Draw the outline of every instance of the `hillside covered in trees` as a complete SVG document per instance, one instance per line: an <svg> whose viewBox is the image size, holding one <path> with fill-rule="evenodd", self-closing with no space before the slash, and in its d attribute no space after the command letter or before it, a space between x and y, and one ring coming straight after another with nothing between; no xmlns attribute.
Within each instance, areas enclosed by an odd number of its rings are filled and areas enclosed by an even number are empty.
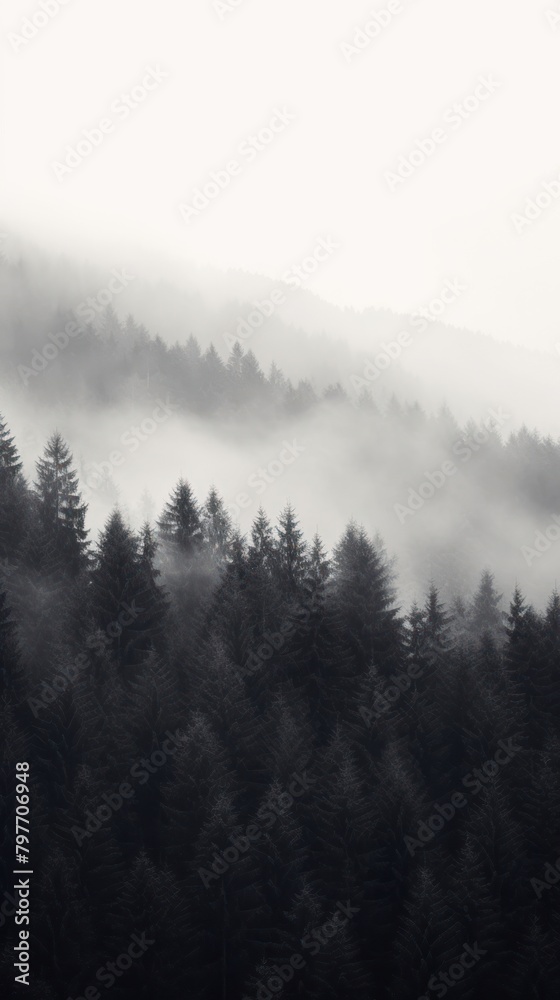
<svg viewBox="0 0 560 1000"><path fill-rule="evenodd" d="M538 547L557 514L557 499L560 494L560 445L557 439L521 425L515 410L496 397L481 419L458 423L451 405L428 410L406 393L387 395L396 362L376 379L366 379L363 358L351 377L322 384L318 378L327 358L337 361L337 348L300 336L305 356L313 355L309 377L291 379L274 362L264 370L256 353L264 348L255 331L247 341L215 332L215 343L188 332L190 320L185 318L182 341L167 342L131 316L121 320L114 307L87 295L73 309L51 273L40 280L36 269L22 261L0 267L0 286L6 297L0 353L4 406L12 415L28 476L52 426L61 425L71 444L82 483L87 485L92 470L103 467L128 426L149 418L155 404L165 402L173 407L174 418L158 429L157 446L151 454L138 451L135 470L112 469L88 496L90 527L98 534L116 502L128 510L136 530L151 509L160 509L178 471L195 480L198 493L207 492L213 468L225 468L220 487L230 516L247 534L258 504L247 514L236 510L236 499L261 461L267 467L286 436L301 443L303 456L266 501L268 510L294 502L307 535L317 530L316 498L321 495L327 545L331 549L352 515L372 534L380 531L398 562L399 580L406 605L420 599L429 578L442 590L466 596L473 591L485 566L491 564L500 590L508 591L516 579L523 580L529 599L542 610L555 580L554 557ZM451 461L454 474L442 477L442 467ZM150 503L138 506L146 490L153 494ZM417 501L421 487L430 502ZM193 302L193 315L203 315ZM430 488L431 478L443 488Z"/></svg>
<svg viewBox="0 0 560 1000"><path fill-rule="evenodd" d="M470 595L438 590L427 576L423 600L409 608L402 600L382 541L351 521L330 553L318 535L306 539L293 506L285 507L275 525L261 508L244 536L233 523L217 487L198 498L187 479L179 479L155 520L134 531L121 511L112 509L98 538L92 536L75 461L59 432L50 436L31 483L24 477L17 442L4 421L0 428L0 667L5 859L14 857L14 762L29 761L33 859L32 982L27 995L45 1000L82 996L111 987L115 998L191 997L203 1000L284 997L403 1000L427 996L552 1000L560 989L558 836L560 813L560 597L554 592L539 613L516 587L503 605L489 567ZM2 955L5 978L12 981L14 932L10 863L3 862ZM519 438L506 445L495 439L492 454L507 462L517 447L556 469L556 444ZM134 935L141 952L126 952Z"/></svg>

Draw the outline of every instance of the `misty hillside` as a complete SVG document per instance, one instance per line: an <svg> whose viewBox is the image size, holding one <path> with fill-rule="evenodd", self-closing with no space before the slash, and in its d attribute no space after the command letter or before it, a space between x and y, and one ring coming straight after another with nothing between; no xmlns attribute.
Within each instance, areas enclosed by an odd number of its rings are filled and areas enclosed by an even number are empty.
<svg viewBox="0 0 560 1000"><path fill-rule="evenodd" d="M350 517L382 536L396 563L408 603L418 596L428 578L455 595L471 593L482 570L491 564L504 591L519 579L532 599L542 603L555 583L554 522L560 488L560 448L557 439L519 427L519 401L508 411L498 391L476 420L461 419L447 406L436 405L437 391L429 407L399 390L417 383L397 368L397 359L375 379L364 377L365 360L350 380L323 381L326 372L340 373L352 355L339 341L290 328L279 357L291 353L304 377L296 378L266 356L265 337L276 345L278 331L265 328L247 344L234 339L226 348L215 316L214 340L209 339L211 315L199 299L156 289L149 315L161 304L162 321L151 330L143 316L123 313L135 284L125 269L117 269L91 299L92 273L59 262L47 268L21 260L3 265L2 355L3 409L16 434L28 475L50 432L57 428L73 447L94 530L99 530L117 500L137 527L147 510L160 506L179 472L201 493L211 486L208 469L217 469L231 519L247 532L260 502L276 512L289 500L296 505L306 531L316 531L318 497L327 527L325 540L331 547ZM453 331L454 356L461 357L460 344L483 344L512 363L528 353L487 339ZM156 423L150 414L161 403L168 407ZM321 323L337 312L323 306ZM148 420L150 433L133 430ZM429 395L428 376L418 397ZM281 461L288 442L292 448L287 462ZM170 329L184 333L172 343ZM396 392L387 394L391 379Z"/></svg>
<svg viewBox="0 0 560 1000"><path fill-rule="evenodd" d="M104 265L77 263L68 257L53 258L12 238L8 241L0 274L3 381L14 375L13 365L28 362L34 348L59 329L62 317L82 306L82 319L99 324L102 305L86 306L86 300L106 290L114 269L130 276L123 288L109 298L121 319L131 314L154 336L159 336L167 345L184 344L193 333L204 351L212 344L225 360L241 327L244 350L253 349L265 370L275 361L293 381L310 380L317 390L339 380L350 396L357 398L366 363L387 352L383 346L397 340L400 333L408 333L407 345L386 369L383 357L372 385L378 398L386 402L393 394L406 403L418 402L432 413L446 403L461 422L483 418L490 406L502 405L511 415L512 427L530 426L545 434L560 435L560 421L555 404L560 376L560 341L551 355L446 324L453 323L453 304L469 294L468 286L457 277L444 278L412 315L398 314L386 309L357 310L332 306L311 293L297 273L288 274L286 283L234 270L226 274L194 266L186 276L176 270L175 281L151 277L147 265L114 261ZM265 307L273 292L280 292L284 299L259 326L255 302ZM154 262L154 272L162 268L161 262ZM253 314L253 325L246 324Z"/></svg>

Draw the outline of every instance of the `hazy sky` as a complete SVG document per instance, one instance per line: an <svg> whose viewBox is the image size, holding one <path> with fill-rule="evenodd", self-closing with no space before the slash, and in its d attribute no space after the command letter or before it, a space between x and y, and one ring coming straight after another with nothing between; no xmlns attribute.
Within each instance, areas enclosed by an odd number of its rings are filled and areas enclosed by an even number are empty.
<svg viewBox="0 0 560 1000"><path fill-rule="evenodd" d="M560 179L557 103L560 90L560 0L389 0L367 4L350 0L187 0L68 0L56 13L57 0L20 0L4 0L1 11L3 152L0 179L2 229L22 232L57 250L74 248L125 265L139 247L183 261L256 271L276 279L313 249L317 236L331 237L341 245L306 285L336 304L414 309L430 299L448 276L459 276L469 288L447 319L499 336L550 349L560 340L556 241L560 233L560 201L550 196L539 217L518 232L512 217L542 190L542 181ZM193 192L235 159L227 188L188 223L178 207L193 204ZM55 165L104 118L106 130L94 150L68 171ZM400 154L408 155L437 128L433 151L403 182L394 180ZM372 38L362 35L362 50L341 49L367 21ZM253 147L250 138L271 123L278 131L267 131ZM463 101L464 119L450 109ZM131 108L120 97L133 92Z"/></svg>

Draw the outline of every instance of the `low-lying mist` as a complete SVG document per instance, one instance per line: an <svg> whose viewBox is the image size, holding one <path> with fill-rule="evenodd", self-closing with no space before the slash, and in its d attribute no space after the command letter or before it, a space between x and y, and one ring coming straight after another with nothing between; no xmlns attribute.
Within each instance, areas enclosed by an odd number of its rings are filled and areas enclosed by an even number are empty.
<svg viewBox="0 0 560 1000"><path fill-rule="evenodd" d="M351 518L382 539L395 564L401 593L408 604L422 596L432 580L447 596L472 593L484 568L490 568L507 599L516 583L540 607L556 584L556 499L560 485L560 450L555 443L521 428L526 412L553 412L548 398L559 362L547 360L547 379L540 394L542 411L519 389L520 372L529 356L538 367L545 357L429 321L410 343L398 337L404 321L384 312L376 315L373 349L358 362L357 335L373 317L351 315L335 340L336 309L320 303L317 310L325 335L305 332L275 313L235 353L222 336L237 316L251 315L251 303L232 302L211 313L205 299L134 281L86 314L87 292L101 275L58 260L45 269L35 260L4 263L1 279L5 295L0 346L3 388L0 409L15 437L29 482L49 435L58 429L71 448L88 512L88 526L94 539L117 503L135 528L157 518L179 477L187 478L201 503L213 484L221 492L233 521L247 534L261 504L273 520L287 503L293 504L307 538L318 532L331 550ZM66 329L73 316L82 325L79 332L56 342L49 335ZM124 321L134 298L146 308ZM301 295L309 315L311 296L293 292L290 309ZM409 337L422 324L409 317ZM538 430L555 433L554 418ZM379 344L390 361L380 362ZM453 380L445 382L455 357ZM273 359L283 371L268 371ZM430 357L443 361L441 371Z"/></svg>

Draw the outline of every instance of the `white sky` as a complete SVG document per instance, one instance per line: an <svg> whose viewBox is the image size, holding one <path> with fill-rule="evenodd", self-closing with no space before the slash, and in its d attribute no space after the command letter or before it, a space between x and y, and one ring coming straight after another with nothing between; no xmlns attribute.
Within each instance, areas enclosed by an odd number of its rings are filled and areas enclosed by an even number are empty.
<svg viewBox="0 0 560 1000"><path fill-rule="evenodd" d="M292 263L300 261L319 235L333 235L342 248L306 286L332 302L358 307L382 305L405 311L431 299L447 276L460 276L470 290L453 309L453 322L551 350L559 339L557 247L560 234L560 197L520 237L510 217L540 191L541 180L560 177L558 98L560 91L560 15L555 31L545 11L560 13L560 0L409 0L367 47L348 62L339 48L372 13L387 7L389 0L369 4L346 0L243 0L221 19L210 0L69 0L26 45L11 44L8 33L20 34L23 20L41 10L39 0L3 0L0 16L3 151L0 172L0 221L5 232L20 231L57 250L77 247L81 253L110 253L112 263L126 264L127 246L219 268L242 268L279 278ZM236 155L238 144L267 123L276 107L287 107L296 118L221 194L189 227L177 207ZM438 125L446 127L447 141L393 194L383 174ZM60 183L51 164L106 116L114 122L114 131ZM474 91L480 76L490 74L502 85L457 131L444 123L445 110ZM110 108L114 100L140 82L150 65L170 74L124 122Z"/></svg>

